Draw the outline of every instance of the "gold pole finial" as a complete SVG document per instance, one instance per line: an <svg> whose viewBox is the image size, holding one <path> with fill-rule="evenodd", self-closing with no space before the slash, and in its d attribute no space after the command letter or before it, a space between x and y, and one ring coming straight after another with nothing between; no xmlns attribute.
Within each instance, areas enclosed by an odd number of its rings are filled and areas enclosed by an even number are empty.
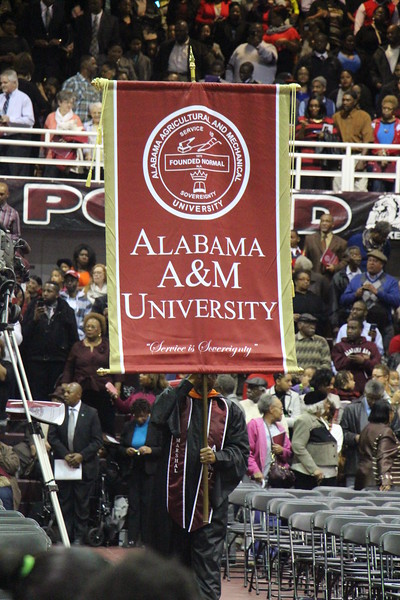
<svg viewBox="0 0 400 600"><path fill-rule="evenodd" d="M192 46L190 44L189 57L190 79L192 83L196 81L196 65L195 58L193 52Z"/></svg>

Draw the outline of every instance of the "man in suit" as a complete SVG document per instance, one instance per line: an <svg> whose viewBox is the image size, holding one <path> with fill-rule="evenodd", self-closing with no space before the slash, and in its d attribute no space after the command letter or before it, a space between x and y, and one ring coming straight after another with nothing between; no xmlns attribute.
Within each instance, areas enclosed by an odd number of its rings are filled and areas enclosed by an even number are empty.
<svg viewBox="0 0 400 600"><path fill-rule="evenodd" d="M75 314L66 301L59 297L59 286L54 282L49 281L44 284L42 292L42 298L37 298L30 302L24 316L23 325L23 343L21 347L21 351L26 372L34 400L47 400L50 393L54 391L56 382L63 371L65 363L72 345L79 340L76 322Z"/></svg>
<svg viewBox="0 0 400 600"><path fill-rule="evenodd" d="M394 70L396 65L399 61L400 55L400 29L397 24L390 24L387 29L387 37L388 43L384 45L379 46L373 55L370 74L371 76L371 81L379 93L382 87L395 79Z"/></svg>
<svg viewBox="0 0 400 600"><path fill-rule="evenodd" d="M344 257L347 246L347 241L332 233L334 225L334 219L330 213L325 213L320 220L320 231L312 235L306 237L304 253L313 262L313 270L317 273L321 273L327 277L329 282L335 273L346 266L346 261ZM324 254L326 259L321 260Z"/></svg>
<svg viewBox="0 0 400 600"><path fill-rule="evenodd" d="M370 380L365 384L364 395L360 401L354 402L345 407L340 423L343 430L344 439L343 446L343 452L346 458L345 466L346 486L353 487L357 470L359 457L358 456L358 446L361 433L368 423L368 418L374 403L378 400L384 399L384 388L382 384L375 380Z"/></svg>
<svg viewBox="0 0 400 600"><path fill-rule="evenodd" d="M76 18L74 25L74 63L78 69L82 55L92 55L96 60L99 54L106 54L110 46L116 44L120 43L118 19L103 10L103 0L89 0L88 5L88 11Z"/></svg>
<svg viewBox="0 0 400 600"><path fill-rule="evenodd" d="M41 81L45 78L51 77L55 77L61 81L65 78L65 60L68 49L68 30L64 15L64 6L62 0L34 0L27 9L22 24L22 30L31 48L32 56L35 66L35 81Z"/></svg>
<svg viewBox="0 0 400 600"><path fill-rule="evenodd" d="M238 46L246 41L247 24L242 15L240 3L233 1L229 6L229 16L225 19L220 19L215 22L215 33L214 38L216 43L220 45L221 50L225 58L225 62L227 63L231 55Z"/></svg>
<svg viewBox="0 0 400 600"><path fill-rule="evenodd" d="M196 80L198 81L205 76L208 64L208 52L207 48L204 44L189 37L189 30L187 22L183 21L178 21L175 26L175 39L166 41L160 45L160 48L154 64L154 74L153 79L158 80L162 80L167 79L168 75L173 73L177 75L180 81L190 81L191 77L189 68L190 48L192 49L196 65Z"/></svg>
<svg viewBox="0 0 400 600"><path fill-rule="evenodd" d="M81 402L82 388L78 383L74 382L64 386L64 400L66 407L66 413L62 425L53 425L49 427L48 437L55 459L64 459L70 468L75 468L82 466L82 480L64 480L57 481L59 488L59 499L69 537L77 545L83 545L89 517L89 502L98 473L98 451L103 444L101 427L97 411Z"/></svg>

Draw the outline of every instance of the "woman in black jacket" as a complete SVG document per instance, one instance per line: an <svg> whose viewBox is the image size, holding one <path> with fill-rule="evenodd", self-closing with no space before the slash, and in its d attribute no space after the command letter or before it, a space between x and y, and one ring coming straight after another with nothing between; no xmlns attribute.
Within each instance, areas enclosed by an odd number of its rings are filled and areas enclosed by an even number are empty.
<svg viewBox="0 0 400 600"><path fill-rule="evenodd" d="M161 451L161 441L158 445L157 432L153 432L151 445L147 445L149 435L151 406L147 400L138 398L131 408L132 420L125 425L120 439L119 454L121 460L122 474L128 485L128 547L134 547L148 542L148 523L150 512L150 498L157 458Z"/></svg>

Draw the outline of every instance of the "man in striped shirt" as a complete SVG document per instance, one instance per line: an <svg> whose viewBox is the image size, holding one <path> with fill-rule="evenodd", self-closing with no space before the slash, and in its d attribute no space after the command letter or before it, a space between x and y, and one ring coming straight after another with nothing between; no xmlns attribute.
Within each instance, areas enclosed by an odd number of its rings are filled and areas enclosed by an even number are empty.
<svg viewBox="0 0 400 600"><path fill-rule="evenodd" d="M20 226L20 220L18 212L7 203L9 196L9 189L7 184L1 181L0 186L0 225L6 230L10 232L12 240L15 241L21 237Z"/></svg>

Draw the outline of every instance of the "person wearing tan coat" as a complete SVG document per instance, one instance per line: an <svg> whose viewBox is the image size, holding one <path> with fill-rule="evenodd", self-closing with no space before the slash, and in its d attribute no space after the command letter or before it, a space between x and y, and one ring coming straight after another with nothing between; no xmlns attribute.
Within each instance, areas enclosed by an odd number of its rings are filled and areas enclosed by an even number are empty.
<svg viewBox="0 0 400 600"><path fill-rule="evenodd" d="M2 501L5 508L9 510L16 509L19 507L21 496L21 492L15 475L19 468L20 464L19 457L14 451L12 447L0 442L0 498Z"/></svg>

